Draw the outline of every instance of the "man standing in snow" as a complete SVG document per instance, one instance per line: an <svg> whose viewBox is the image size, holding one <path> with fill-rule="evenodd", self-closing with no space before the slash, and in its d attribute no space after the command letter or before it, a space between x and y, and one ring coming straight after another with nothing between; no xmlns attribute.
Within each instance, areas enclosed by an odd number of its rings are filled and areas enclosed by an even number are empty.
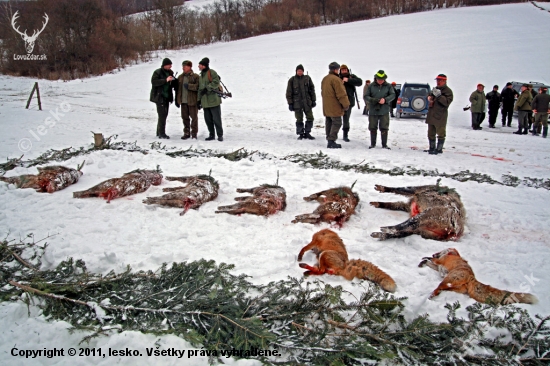
<svg viewBox="0 0 550 366"><path fill-rule="evenodd" d="M205 57L200 61L198 66L201 71L199 79L198 98L199 102L198 109L204 108L204 114L205 122L209 131L209 136L204 140L210 141L215 139L215 133L218 137L218 141L223 141L223 131L221 113L221 98L217 92L220 91L220 79L216 71L209 68L209 59Z"/></svg>
<svg viewBox="0 0 550 366"><path fill-rule="evenodd" d="M397 85L396 82L392 82L391 84L393 89L394 89L395 97L391 104L390 113L391 117L395 117L394 114L393 110L396 108L397 104L397 100L399 97L400 93L400 89L397 89L396 86Z"/></svg>
<svg viewBox="0 0 550 366"><path fill-rule="evenodd" d="M363 91L363 99L365 103L364 112L363 110L363 115L367 115L368 117L369 111L369 104L367 96L367 92L369 85L370 87L371 81L368 79L367 79L364 86Z"/></svg>
<svg viewBox="0 0 550 366"><path fill-rule="evenodd" d="M533 127L533 135L538 137L538 129L542 124L542 137L547 139L548 131L548 115L550 112L550 95L546 93L549 91L546 87L542 87L539 89L540 93L536 95L531 104L533 111L535 114L535 124Z"/></svg>
<svg viewBox="0 0 550 366"><path fill-rule="evenodd" d="M369 103L369 126L371 141L370 150L376 146L377 134L377 129L380 129L381 135L382 147L386 149L390 149L387 145L387 141L390 121L389 116L392 101L395 99L395 94L394 89L390 84L386 82L387 76L383 70L379 70L374 76L374 81L369 87L367 91L367 96Z"/></svg>
<svg viewBox="0 0 550 366"><path fill-rule="evenodd" d="M529 118L528 116L529 123L528 128L530 132L531 128L534 123L534 116L532 111L529 112ZM538 93L533 89L533 85L531 84L527 84L529 89L529 92L531 93L533 100L535 97Z"/></svg>
<svg viewBox="0 0 550 366"><path fill-rule="evenodd" d="M348 134L350 129L350 125L349 121L352 110L355 105L356 95L356 87L360 87L362 84L362 79L358 77L354 74L351 74L347 65L343 64L340 68L339 76L343 83L347 93L350 104L349 109L344 113L343 120L343 139L345 142L349 142Z"/></svg>
<svg viewBox="0 0 550 366"><path fill-rule="evenodd" d="M511 127L511 123L512 119L515 100L519 95L513 87L511 82L508 82L503 90L501 94L502 104L502 126ZM507 118L507 124L505 123Z"/></svg>
<svg viewBox="0 0 550 366"><path fill-rule="evenodd" d="M523 84L521 88L521 94L515 103L514 110L518 111L518 130L512 133L520 135L528 133L529 116L529 112L533 112L532 111L531 103L533 99L532 95L529 90L527 84Z"/></svg>
<svg viewBox="0 0 550 366"><path fill-rule="evenodd" d="M169 104L173 102L173 96L172 89L177 91L178 87L177 79L174 78L174 74L171 69L172 63L170 59L166 58L162 62L162 66L153 73L151 80L152 88L150 94L150 101L156 104L158 117L157 130L156 136L162 139L170 139L166 134L165 129L169 108Z"/></svg>
<svg viewBox="0 0 550 366"><path fill-rule="evenodd" d="M311 134L311 130L313 126L314 118L312 110L316 105L316 97L314 85L309 75L304 75L304 68L301 64L296 67L296 72L294 76L290 78L287 85L286 96L290 111L295 113L296 123L296 134L299 135L298 140L307 139L311 140L315 139ZM304 126L303 116L305 113L306 121Z"/></svg>
<svg viewBox="0 0 550 366"><path fill-rule="evenodd" d="M342 81L338 76L338 72L340 65L335 62L329 64L329 74L323 78L321 86L322 99L323 103L323 113L326 118L325 122L326 138L328 142L327 148L341 148L341 145L335 142L338 137L338 133L342 125L342 117L349 108L350 102L346 90Z"/></svg>
<svg viewBox="0 0 550 366"><path fill-rule="evenodd" d="M498 90L498 85L494 85L493 90L486 95L486 99L488 102L489 124L489 128L495 128L496 121L501 102L501 96Z"/></svg>
<svg viewBox="0 0 550 366"><path fill-rule="evenodd" d="M192 62L188 60L182 62L183 74L178 77L178 89L176 95L176 106L181 105L181 112L184 128L184 133L181 139L187 139L191 137L197 140L198 126L197 94L199 83L199 76L192 71Z"/></svg>
<svg viewBox="0 0 550 366"><path fill-rule="evenodd" d="M439 74L436 78L436 87L433 88L428 98L429 106L426 121L428 125L429 153L434 155L441 154L446 136L446 127L448 115L448 109L453 100L453 92L447 85L447 77L443 74ZM438 139L436 148L436 134Z"/></svg>
<svg viewBox="0 0 550 366"><path fill-rule="evenodd" d="M472 130L482 130L482 127L480 126L484 116L486 107L486 98L484 92L484 85L480 83L477 85L477 89L471 94L469 100L471 104L471 108L470 108L472 119Z"/></svg>

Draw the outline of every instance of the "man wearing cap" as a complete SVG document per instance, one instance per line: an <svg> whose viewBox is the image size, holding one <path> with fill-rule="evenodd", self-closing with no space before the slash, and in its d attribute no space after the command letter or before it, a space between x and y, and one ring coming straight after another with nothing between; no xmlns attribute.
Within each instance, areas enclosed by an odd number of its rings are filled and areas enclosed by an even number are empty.
<svg viewBox="0 0 550 366"><path fill-rule="evenodd" d="M494 85L493 90L485 95L488 102L489 124L489 128L495 128L496 121L501 103L501 96L498 90L498 85Z"/></svg>
<svg viewBox="0 0 550 366"><path fill-rule="evenodd" d="M531 132L531 128L535 121L534 115L532 111L531 111L527 114L529 115L528 118L529 123L528 126L529 132ZM535 97L538 93L533 89L533 85L531 84L527 84L528 86L529 91L534 99Z"/></svg>
<svg viewBox="0 0 550 366"><path fill-rule="evenodd" d="M290 78L287 85L286 96L287 101L290 111L295 113L296 123L296 134L299 135L298 140L307 139L311 140L315 139L311 134L314 118L312 110L316 105L316 97L314 85L309 75L304 75L304 68L301 64L296 67L296 72L294 76ZM306 117L306 121L305 126L303 119L304 113Z"/></svg>
<svg viewBox="0 0 550 366"><path fill-rule="evenodd" d="M180 105L182 118L184 127L183 131L184 133L181 139L189 139L190 137L197 140L198 126L198 120L197 93L199 85L199 76L192 71L192 62L188 60L182 62L183 74L178 77L178 87L176 95L176 106Z"/></svg>
<svg viewBox="0 0 550 366"><path fill-rule="evenodd" d="M482 130L481 123L483 119L486 108L486 97L484 93L484 85L480 83L477 85L477 89L471 94L469 100L471 104L471 108L470 108L472 119L472 130Z"/></svg>
<svg viewBox="0 0 550 366"><path fill-rule="evenodd" d="M367 115L368 117L369 108L369 104L367 96L367 92L369 85L370 87L371 81L368 79L367 79L364 86L363 91L363 99L365 103L364 112L363 110L363 115Z"/></svg>
<svg viewBox="0 0 550 366"><path fill-rule="evenodd" d="M511 127L511 123L513 114L514 104L516 99L519 95L513 87L511 82L507 82L506 86L501 93L502 105L502 126Z"/></svg>
<svg viewBox="0 0 550 366"><path fill-rule="evenodd" d="M533 112L532 111L531 103L533 99L532 95L529 90L527 84L523 84L521 88L521 93L514 106L514 110L518 111L518 130L512 133L519 135L528 133L528 124L529 112Z"/></svg>
<svg viewBox="0 0 550 366"><path fill-rule="evenodd" d="M428 97L428 111L426 120L426 124L428 124L429 154L435 155L444 153L442 152L446 136L446 127L448 115L448 109L453 100L453 92L447 85L447 77L443 74L439 74L436 78L436 87L434 87ZM436 134L438 139L436 148Z"/></svg>
<svg viewBox="0 0 550 366"><path fill-rule="evenodd" d="M171 69L172 63L170 59L166 58L162 60L162 67L154 71L151 80L152 88L150 92L150 101L156 104L158 117L157 130L156 136L162 139L169 139L169 137L165 131L167 117L169 109L169 104L174 101L172 90L173 88L176 92L178 88L178 81L174 77L174 73Z"/></svg>
<svg viewBox="0 0 550 366"><path fill-rule="evenodd" d="M547 95L548 89L544 86L539 89L540 93L536 95L531 104L533 111L535 114L535 124L533 127L533 135L538 137L538 128L542 125L542 137L547 139L548 131L548 115L550 112L550 96L548 93Z"/></svg>
<svg viewBox="0 0 550 366"><path fill-rule="evenodd" d="M377 129L380 129L381 135L382 147L386 149L390 149L387 145L388 132L389 128L389 114L392 102L395 98L394 88L390 84L386 82L387 76L384 70L379 70L374 76L374 81L369 87L367 91L367 96L369 103L369 126L371 141L370 150L376 146L377 134Z"/></svg>
<svg viewBox="0 0 550 366"><path fill-rule="evenodd" d="M399 97L400 93L400 89L397 89L396 86L397 85L396 82L392 82L391 84L395 94L395 98L392 102L390 112L391 117L395 117L394 114L393 110L395 109L397 105L397 101Z"/></svg>
<svg viewBox="0 0 550 366"><path fill-rule="evenodd" d="M220 78L216 71L209 68L209 59L206 57L200 61L198 66L201 71L199 79L198 98L199 102L198 109L204 108L204 114L205 122L209 131L209 136L204 140L209 141L214 140L217 133L218 141L223 141L223 131L221 113L221 98L217 93L220 89Z"/></svg>
<svg viewBox="0 0 550 366"><path fill-rule="evenodd" d="M341 148L341 145L336 143L338 137L338 133L342 125L342 117L349 108L350 103L346 90L342 81L338 76L338 72L340 65L335 62L329 64L329 74L322 79L321 90L323 106L323 113L326 118L325 122L326 138L328 142L327 148Z"/></svg>
<svg viewBox="0 0 550 366"><path fill-rule="evenodd" d="M345 142L349 142L348 134L350 129L350 125L349 121L352 110L355 105L356 93L356 87L360 87L362 84L362 79L358 77L354 74L350 74L348 66L343 63L340 67L339 77L343 82L350 103L350 107L345 113L343 117L343 139Z"/></svg>

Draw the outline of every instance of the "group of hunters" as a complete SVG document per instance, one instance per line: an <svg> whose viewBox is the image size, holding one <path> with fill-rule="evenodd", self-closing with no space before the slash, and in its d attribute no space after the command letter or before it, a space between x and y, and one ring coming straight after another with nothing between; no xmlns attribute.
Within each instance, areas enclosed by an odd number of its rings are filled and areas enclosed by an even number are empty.
<svg viewBox="0 0 550 366"><path fill-rule="evenodd" d="M162 62L162 67L154 71L151 81L152 86L150 100L156 104L158 116L157 137L168 139L165 129L169 106L173 102L180 109L184 127L182 139L197 138L198 126L198 110L204 109L204 117L209 133L206 142L216 139L223 142L223 133L221 113L220 77L209 65L209 58L203 58L199 63L200 74L195 74L192 69L192 62L187 60L182 63L183 73L176 79L172 70L172 62L166 57ZM509 82L506 87L500 94L496 84L491 93L483 94L484 86L480 83L470 97L473 130L481 130L480 124L485 117L485 109L488 104L489 128L495 128L498 109L502 107L502 126L511 126L513 109L518 111L518 130L514 134L526 134L533 124L532 134L538 136L542 129L542 136L547 138L550 97L545 87L540 88L538 94L532 90L532 85L526 83L522 87L520 96ZM336 143L341 128L343 132L343 140L349 143L350 119L351 111L358 99L356 89L363 84L363 80L351 72L348 66L332 62L329 66L329 71L321 83L321 91L327 148L342 148L341 144ZM388 135L390 120L397 102L400 90L396 88L396 83L388 83L386 73L380 69L374 76L374 81L366 80L363 92L363 99L366 103L364 114L368 116L371 143L369 149L376 147L378 130L380 131L382 148L388 149ZM288 81L286 95L289 110L295 114L297 139L316 139L311 135L314 119L312 110L316 105L316 94L312 79L305 73L303 65L298 65L293 76ZM453 100L453 92L447 85L447 76L440 73L435 79L437 84L428 95L428 111L427 116L429 148L427 152L434 155L443 153L449 107Z"/></svg>

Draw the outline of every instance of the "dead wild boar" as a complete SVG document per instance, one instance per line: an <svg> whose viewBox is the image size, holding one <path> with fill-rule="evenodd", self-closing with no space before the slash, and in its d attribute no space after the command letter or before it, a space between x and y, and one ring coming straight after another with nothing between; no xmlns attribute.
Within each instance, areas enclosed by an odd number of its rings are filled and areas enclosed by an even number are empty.
<svg viewBox="0 0 550 366"><path fill-rule="evenodd" d="M159 197L148 197L142 202L146 204L158 204L162 206L184 208L180 215L184 215L189 209L197 209L204 203L214 200L218 195L219 186L217 181L213 177L206 175L196 175L198 176L178 177L165 177L170 181L179 181L187 184L186 186L169 188L164 188L163 191L169 193Z"/></svg>
<svg viewBox="0 0 550 366"><path fill-rule="evenodd" d="M423 238L443 241L458 240L463 234L466 214L459 195L454 190L447 187L436 185L409 187L387 187L375 184L375 189L380 192L394 193L410 197L409 202L369 202L373 207L410 212L411 217L402 223L394 226L381 227L381 232L374 232L370 236L383 240L408 236L414 234L420 234Z"/></svg>
<svg viewBox="0 0 550 366"><path fill-rule="evenodd" d="M39 192L45 192L52 193L63 189L72 184L76 183L83 174L81 170L83 164L76 169L69 168L62 166L50 166L38 168L39 173L36 175L25 175L10 177L0 177L0 180L10 184L15 184L17 188L32 188Z"/></svg>
<svg viewBox="0 0 550 366"><path fill-rule="evenodd" d="M128 173L125 173L122 177L109 179L87 190L72 193L74 198L102 197L106 199L108 203L115 198L122 197L144 192L152 185L159 185L161 182L163 177L159 170L142 170L138 169Z"/></svg>
<svg viewBox="0 0 550 366"><path fill-rule="evenodd" d="M292 223L296 223L300 222L316 224L322 222L330 223L335 222L337 226L341 227L344 222L348 221L351 215L355 213L355 208L359 201L359 196L348 187L338 187L316 193L304 198L304 200L309 201L315 200L322 204L312 213L300 215L296 216Z"/></svg>
<svg viewBox="0 0 550 366"><path fill-rule="evenodd" d="M246 189L237 189L237 193L252 193L252 196L248 196L236 197L235 199L238 203L231 205L218 207L217 213L227 213L235 215L246 213L257 215L266 216L272 215L280 211L284 211L286 207L286 191L281 186L265 184L257 187Z"/></svg>

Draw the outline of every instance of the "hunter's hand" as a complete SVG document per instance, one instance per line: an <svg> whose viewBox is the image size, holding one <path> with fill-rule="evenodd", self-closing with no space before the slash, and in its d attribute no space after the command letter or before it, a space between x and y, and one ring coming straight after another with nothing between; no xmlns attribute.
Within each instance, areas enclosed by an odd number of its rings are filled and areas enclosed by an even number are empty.
<svg viewBox="0 0 550 366"><path fill-rule="evenodd" d="M170 82L175 79L171 76L168 76L166 80L168 82Z"/></svg>
<svg viewBox="0 0 550 366"><path fill-rule="evenodd" d="M344 77L343 80L344 82L348 82L349 79L346 77Z"/></svg>
<svg viewBox="0 0 550 366"><path fill-rule="evenodd" d="M186 89L188 89L188 83L183 83L183 87Z"/></svg>
<svg viewBox="0 0 550 366"><path fill-rule="evenodd" d="M438 88L434 88L432 89L432 93L437 99L440 95L441 97L441 90L437 89Z"/></svg>
<svg viewBox="0 0 550 366"><path fill-rule="evenodd" d="M380 98L379 103L380 104L385 104L385 98Z"/></svg>

